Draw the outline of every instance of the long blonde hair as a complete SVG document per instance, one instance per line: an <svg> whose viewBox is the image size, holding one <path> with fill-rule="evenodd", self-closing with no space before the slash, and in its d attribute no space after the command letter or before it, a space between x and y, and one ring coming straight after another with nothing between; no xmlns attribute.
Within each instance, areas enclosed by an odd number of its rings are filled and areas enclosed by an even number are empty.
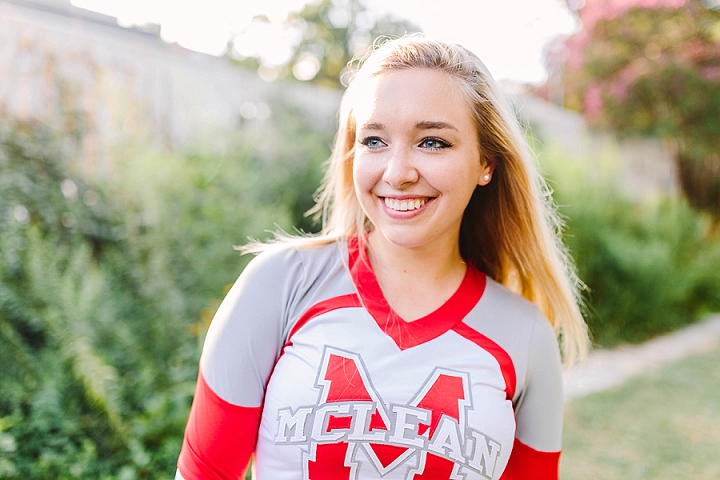
<svg viewBox="0 0 720 480"><path fill-rule="evenodd" d="M361 91L366 81L389 71L424 68L442 71L456 80L466 97L477 128L478 140L484 161L494 165L493 179L487 186L477 187L463 216L459 242L462 256L495 280L538 305L559 334L565 363L569 365L586 354L589 344L586 326L580 311L579 280L567 253L560 240L561 221L555 211L549 191L536 168L519 124L492 77L478 57L464 47L416 36L408 36L384 42L365 60L344 94L339 111L339 128L316 206L311 211L322 217L322 231L315 237L281 237L281 243L301 246L327 243L343 237L369 232L372 228L357 199L353 184L353 164L356 128L354 114L354 103L362 100ZM255 244L245 247L245 252L263 249L262 245Z"/></svg>

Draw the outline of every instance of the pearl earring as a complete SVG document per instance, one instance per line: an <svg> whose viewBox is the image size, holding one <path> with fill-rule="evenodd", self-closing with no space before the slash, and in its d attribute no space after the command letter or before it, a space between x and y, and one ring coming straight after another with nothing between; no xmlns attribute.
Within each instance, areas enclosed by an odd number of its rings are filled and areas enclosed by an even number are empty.
<svg viewBox="0 0 720 480"><path fill-rule="evenodd" d="M482 178L483 178L483 181L488 182L489 182L490 178L491 178L490 174L484 174Z"/></svg>

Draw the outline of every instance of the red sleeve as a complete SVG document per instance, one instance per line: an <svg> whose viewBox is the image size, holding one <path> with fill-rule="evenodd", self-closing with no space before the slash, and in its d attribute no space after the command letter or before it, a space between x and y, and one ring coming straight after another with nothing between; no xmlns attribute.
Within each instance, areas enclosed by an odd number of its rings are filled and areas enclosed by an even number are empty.
<svg viewBox="0 0 720 480"><path fill-rule="evenodd" d="M512 452L505 470L499 480L558 480L559 476L559 460L561 452L544 452L536 450L515 439Z"/></svg>
<svg viewBox="0 0 720 480"><path fill-rule="evenodd" d="M206 383L200 370L196 391L186 429L182 448L178 461L178 469L184 480L222 480L243 478L248 466L250 458L255 448L260 420L261 407L244 407L231 404L219 397Z"/></svg>

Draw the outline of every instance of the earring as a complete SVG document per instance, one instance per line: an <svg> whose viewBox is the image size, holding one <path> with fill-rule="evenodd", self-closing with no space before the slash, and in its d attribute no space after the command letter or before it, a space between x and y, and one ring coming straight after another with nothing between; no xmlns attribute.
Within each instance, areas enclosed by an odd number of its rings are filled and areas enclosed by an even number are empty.
<svg viewBox="0 0 720 480"><path fill-rule="evenodd" d="M488 182L489 182L491 177L490 174L484 174L482 178L483 178L483 181Z"/></svg>

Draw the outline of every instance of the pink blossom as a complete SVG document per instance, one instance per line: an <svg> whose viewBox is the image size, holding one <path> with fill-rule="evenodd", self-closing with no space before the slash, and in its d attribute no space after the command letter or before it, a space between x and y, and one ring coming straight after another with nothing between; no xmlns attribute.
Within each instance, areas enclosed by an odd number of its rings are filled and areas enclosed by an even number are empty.
<svg viewBox="0 0 720 480"><path fill-rule="evenodd" d="M597 84L590 84L585 92L583 106L583 110L587 118L591 121L597 120L600 115L602 108L602 94L601 90Z"/></svg>
<svg viewBox="0 0 720 480"><path fill-rule="evenodd" d="M720 81L720 66L717 65L701 68L700 71L701 76L705 79L712 82L716 81Z"/></svg>
<svg viewBox="0 0 720 480"><path fill-rule="evenodd" d="M640 68L637 67L638 62L634 61L626 66L614 77L609 85L610 94L617 98L615 99L623 100L627 100L630 86L634 84L637 79L643 72Z"/></svg>
<svg viewBox="0 0 720 480"><path fill-rule="evenodd" d="M689 58L697 58L702 57L706 49L702 42L698 39L692 39L685 42L685 47L683 49Z"/></svg>
<svg viewBox="0 0 720 480"><path fill-rule="evenodd" d="M689 0L586 0L584 6L579 12L579 16L583 24L583 29L566 40L568 56L567 67L578 70L583 64L583 50L592 38L592 32L597 22L604 19L608 20L622 16L629 10L636 7L651 8L680 8L686 5Z"/></svg>
<svg viewBox="0 0 720 480"><path fill-rule="evenodd" d="M609 88L612 96L619 100L626 100L628 97L629 88L629 84L619 79L616 80L616 81L610 84Z"/></svg>
<svg viewBox="0 0 720 480"><path fill-rule="evenodd" d="M586 0L584 7L578 12L585 29L592 30L597 22L604 19L607 20L616 18L621 16L631 9L638 7L651 9L656 8L679 8L687 4L688 0Z"/></svg>
<svg viewBox="0 0 720 480"><path fill-rule="evenodd" d="M583 30L568 38L566 41L567 58L566 65L573 69L580 69L583 64L583 49L588 44L591 37L587 29L583 29Z"/></svg>

